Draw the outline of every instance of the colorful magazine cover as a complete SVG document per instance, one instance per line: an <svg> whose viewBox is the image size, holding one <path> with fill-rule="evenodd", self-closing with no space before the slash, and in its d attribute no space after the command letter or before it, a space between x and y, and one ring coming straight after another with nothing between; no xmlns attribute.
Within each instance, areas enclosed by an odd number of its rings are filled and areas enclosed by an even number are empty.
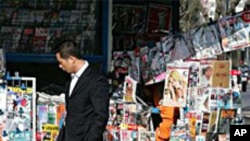
<svg viewBox="0 0 250 141"><path fill-rule="evenodd" d="M218 129L218 133L223 134L229 133L230 129L230 124L231 126L232 121L236 116L237 112L236 114L236 109L220 109L219 115L217 116L219 116L217 128Z"/></svg>
<svg viewBox="0 0 250 141"><path fill-rule="evenodd" d="M153 131L149 131L139 130L138 133L138 141L155 141L155 132Z"/></svg>
<svg viewBox="0 0 250 141"><path fill-rule="evenodd" d="M125 77L124 88L124 92L123 101L126 102L136 102L136 94L137 82L130 77L131 76L127 76Z"/></svg>
<svg viewBox="0 0 250 141"><path fill-rule="evenodd" d="M188 82L189 68L187 64L181 63L175 66L167 66L167 68L165 82L163 97L163 105L166 106L173 106L182 107L186 106L187 94Z"/></svg>
<svg viewBox="0 0 250 141"><path fill-rule="evenodd" d="M190 111L192 112L187 112L185 116L185 123L187 123L189 128L189 134L191 139L195 139L195 136L200 135L201 131L202 123L202 117L203 113L202 112Z"/></svg>
<svg viewBox="0 0 250 141"><path fill-rule="evenodd" d="M124 104L123 107L123 113L124 111L123 119L123 123L126 124L136 124L137 122L137 108L136 104Z"/></svg>
<svg viewBox="0 0 250 141"><path fill-rule="evenodd" d="M61 128L64 122L64 121L66 114L65 104L58 104L60 105L56 105L56 125L60 127Z"/></svg>
<svg viewBox="0 0 250 141"><path fill-rule="evenodd" d="M44 124L42 128L42 133L44 134L43 141L53 141L57 140L57 139L59 132L59 126L52 124Z"/></svg>
<svg viewBox="0 0 250 141"><path fill-rule="evenodd" d="M172 127L169 141L185 141L189 139L189 134L188 134L190 129L187 128L187 124L178 120L176 124L177 125L172 125Z"/></svg>
<svg viewBox="0 0 250 141"><path fill-rule="evenodd" d="M46 123L48 123L48 106L46 105L37 105L37 127L40 132L42 129L42 125Z"/></svg>
<svg viewBox="0 0 250 141"><path fill-rule="evenodd" d="M249 23L247 18L246 18L249 11L244 11L233 16L229 16L221 18L218 22L222 40L222 47L224 52L226 52L242 48L248 47L249 45Z"/></svg>

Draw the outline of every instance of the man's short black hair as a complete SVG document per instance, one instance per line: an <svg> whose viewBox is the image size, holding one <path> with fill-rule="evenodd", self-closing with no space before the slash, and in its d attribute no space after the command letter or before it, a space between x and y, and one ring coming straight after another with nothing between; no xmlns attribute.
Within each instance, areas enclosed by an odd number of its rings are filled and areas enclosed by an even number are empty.
<svg viewBox="0 0 250 141"><path fill-rule="evenodd" d="M71 56L73 56L79 59L83 58L82 57L81 55L81 51L80 49L74 41L70 40L65 40L61 42L60 42L54 47L53 52L55 53L59 53L63 59L66 59L70 57Z"/></svg>

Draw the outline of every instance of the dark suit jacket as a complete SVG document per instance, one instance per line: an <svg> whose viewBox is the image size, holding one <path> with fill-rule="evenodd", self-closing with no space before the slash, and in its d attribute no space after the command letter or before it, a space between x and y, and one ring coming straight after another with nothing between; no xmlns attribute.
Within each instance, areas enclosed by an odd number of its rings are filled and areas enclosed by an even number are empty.
<svg viewBox="0 0 250 141"><path fill-rule="evenodd" d="M79 78L75 86L71 95L69 97L69 90L70 80L67 84L66 87L67 92L66 93L66 107L67 115L65 121L65 141L101 141L108 119L109 113L109 103L108 82L106 78L97 71L88 67Z"/></svg>

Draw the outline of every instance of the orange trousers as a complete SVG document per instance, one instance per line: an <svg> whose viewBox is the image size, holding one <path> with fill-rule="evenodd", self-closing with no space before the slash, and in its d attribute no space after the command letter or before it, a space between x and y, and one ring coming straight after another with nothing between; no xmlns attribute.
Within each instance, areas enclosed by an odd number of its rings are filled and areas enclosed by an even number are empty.
<svg viewBox="0 0 250 141"><path fill-rule="evenodd" d="M161 118L162 116L162 121L159 126L156 130L155 134L156 140L157 141L168 141L170 137L172 124L174 123L175 119L175 107L171 107L161 106L159 107Z"/></svg>

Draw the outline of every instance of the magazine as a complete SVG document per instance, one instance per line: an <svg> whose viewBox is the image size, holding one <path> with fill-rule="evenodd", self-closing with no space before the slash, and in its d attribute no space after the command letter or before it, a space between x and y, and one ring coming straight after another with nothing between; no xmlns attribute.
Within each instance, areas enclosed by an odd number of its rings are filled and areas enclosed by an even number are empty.
<svg viewBox="0 0 250 141"><path fill-rule="evenodd" d="M211 87L212 85L213 69L212 62L215 60L201 60L200 63L199 81L200 90L201 89L205 89L203 88ZM202 91L201 92L202 94Z"/></svg>
<svg viewBox="0 0 250 141"><path fill-rule="evenodd" d="M233 108L233 104L232 91L230 89L222 88L218 88L217 91L217 104L218 108L229 109Z"/></svg>
<svg viewBox="0 0 250 141"><path fill-rule="evenodd" d="M203 113L202 112L198 112L194 111L192 112L190 112L186 113L185 118L185 123L187 123L189 128L189 134L191 139L195 139L195 138L198 134L199 136L201 132L202 122L202 117Z"/></svg>
<svg viewBox="0 0 250 141"><path fill-rule="evenodd" d="M120 141L120 135L118 130L114 130L110 129L112 130L108 130L104 132L104 140L102 141Z"/></svg>
<svg viewBox="0 0 250 141"><path fill-rule="evenodd" d="M218 88L209 88L211 89L209 95L209 99L210 97L209 102L209 107L210 111L217 111L218 107L218 101L217 103L218 98L217 94Z"/></svg>
<svg viewBox="0 0 250 141"><path fill-rule="evenodd" d="M211 112L209 122L210 120L208 132L211 132L209 133L214 132L212 133L216 132L217 132L217 128L218 118L218 114L219 110L217 111L213 111Z"/></svg>
<svg viewBox="0 0 250 141"><path fill-rule="evenodd" d="M188 81L189 69L188 64L182 63L179 64L175 66L169 66L168 64L167 68L165 82L163 98L163 105L166 106L173 106L182 107L186 106L187 95Z"/></svg>
<svg viewBox="0 0 250 141"><path fill-rule="evenodd" d="M125 130L120 130L120 141L132 141L136 140L138 136L138 132L137 131Z"/></svg>
<svg viewBox="0 0 250 141"><path fill-rule="evenodd" d="M203 113L202 122L201 135L206 136L207 133L209 129L210 119L210 113L206 112Z"/></svg>
<svg viewBox="0 0 250 141"><path fill-rule="evenodd" d="M236 116L236 109L220 109L220 111L218 116L219 116L218 123L217 127L218 126L217 130L218 128L218 133L223 134L229 133L230 129L230 124L231 126L232 121Z"/></svg>
<svg viewBox="0 0 250 141"><path fill-rule="evenodd" d="M124 104L123 107L124 108L123 111L124 112L123 119L123 123L126 124L136 124L137 122L137 108L136 104Z"/></svg>
<svg viewBox="0 0 250 141"><path fill-rule="evenodd" d="M138 141L155 141L155 132L153 131L149 131L139 130L138 133L139 134L138 137Z"/></svg>
<svg viewBox="0 0 250 141"><path fill-rule="evenodd" d="M230 73L229 75L230 71L231 65L230 61L213 61L212 66L213 70L212 79L212 87L218 87L229 88L230 86Z"/></svg>
<svg viewBox="0 0 250 141"><path fill-rule="evenodd" d="M202 93L200 92L199 91L197 97L196 95L195 104L195 110L199 111L208 112L210 111L210 96L209 96L211 92L211 88L206 88Z"/></svg>
<svg viewBox="0 0 250 141"><path fill-rule="evenodd" d="M246 18L244 18L248 13L248 11L244 11L233 16L224 17L220 19L219 20L218 22L222 40L222 47L224 52L226 52L242 48L249 46L249 32L248 34L249 29L248 22Z"/></svg>
<svg viewBox="0 0 250 141"><path fill-rule="evenodd" d="M124 92L123 101L126 102L136 102L136 94L137 82L130 77L131 76L127 76L125 77L124 88Z"/></svg>
<svg viewBox="0 0 250 141"><path fill-rule="evenodd" d="M190 129L187 128L187 126L188 124L183 122L179 120L178 119L176 125L172 125L171 133L170 136L170 140L168 141L187 141L185 140L189 139L189 134L188 134Z"/></svg>
<svg viewBox="0 0 250 141"><path fill-rule="evenodd" d="M148 57L149 63L148 69L151 73L153 76L153 78L148 81L145 82L145 85L148 85L161 82L165 80L166 69L166 65L163 51L160 43L158 42L156 47L151 48L149 51Z"/></svg>

